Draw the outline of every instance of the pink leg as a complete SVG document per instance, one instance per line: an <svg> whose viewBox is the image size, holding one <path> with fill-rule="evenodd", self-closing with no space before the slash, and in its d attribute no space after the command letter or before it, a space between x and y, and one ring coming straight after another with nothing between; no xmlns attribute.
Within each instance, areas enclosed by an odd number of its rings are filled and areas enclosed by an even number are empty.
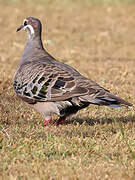
<svg viewBox="0 0 135 180"><path fill-rule="evenodd" d="M50 119L44 120L44 126L48 125L48 124L52 119L51 117Z"/></svg>
<svg viewBox="0 0 135 180"><path fill-rule="evenodd" d="M61 117L56 121L55 125L57 126L61 124L63 124L63 123L66 119L67 116L63 116Z"/></svg>

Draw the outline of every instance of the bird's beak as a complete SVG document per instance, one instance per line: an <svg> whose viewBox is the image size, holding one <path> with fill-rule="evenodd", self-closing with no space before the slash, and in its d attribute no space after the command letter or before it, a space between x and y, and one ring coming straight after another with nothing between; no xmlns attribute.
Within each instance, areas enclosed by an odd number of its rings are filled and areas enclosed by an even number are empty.
<svg viewBox="0 0 135 180"><path fill-rule="evenodd" d="M24 28L24 27L23 23L16 31L17 32Z"/></svg>

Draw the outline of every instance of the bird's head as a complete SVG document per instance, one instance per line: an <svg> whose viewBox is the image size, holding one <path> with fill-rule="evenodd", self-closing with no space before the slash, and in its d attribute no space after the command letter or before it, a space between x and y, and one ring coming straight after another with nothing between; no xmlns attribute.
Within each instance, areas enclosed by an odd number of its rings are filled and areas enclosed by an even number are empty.
<svg viewBox="0 0 135 180"><path fill-rule="evenodd" d="M40 20L36 18L32 17L26 17L28 18L24 19L23 23L17 30L17 32L21 30L22 29L23 29L27 32L28 36L29 39L33 39L35 37L40 37L41 36L42 26Z"/></svg>

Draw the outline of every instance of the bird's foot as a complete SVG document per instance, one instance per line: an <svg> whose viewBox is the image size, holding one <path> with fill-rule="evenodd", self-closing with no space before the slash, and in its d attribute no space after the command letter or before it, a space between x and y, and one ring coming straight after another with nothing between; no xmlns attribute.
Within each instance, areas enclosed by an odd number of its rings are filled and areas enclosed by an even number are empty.
<svg viewBox="0 0 135 180"><path fill-rule="evenodd" d="M52 119L51 117L50 119L44 120L44 126L48 125L48 124Z"/></svg>
<svg viewBox="0 0 135 180"><path fill-rule="evenodd" d="M63 116L59 118L55 123L56 127L57 126L61 124L63 124L63 123L66 119L67 116Z"/></svg>

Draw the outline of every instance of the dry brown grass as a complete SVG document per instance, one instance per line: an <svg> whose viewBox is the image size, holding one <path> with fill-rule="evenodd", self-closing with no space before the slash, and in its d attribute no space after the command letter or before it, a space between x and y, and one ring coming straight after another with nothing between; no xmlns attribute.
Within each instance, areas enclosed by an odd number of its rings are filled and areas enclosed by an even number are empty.
<svg viewBox="0 0 135 180"><path fill-rule="evenodd" d="M75 117L62 126L56 127L52 123L47 127L43 127L43 117L33 110L29 108L17 98L13 90L12 83L13 76L23 49L26 40L24 32L16 33L17 28L26 16L34 16L40 18L43 24L43 38L44 44L51 54L58 59L78 69L81 73L97 82L114 93L135 104L135 9L135 3L118 3L114 4L98 3L92 3L88 0L84 1L79 0L74 2L65 0L63 1L42 1L41 3L34 1L11 1L11 2L5 1L1 1L0 10L1 14L0 19L0 113L0 179L47 179L56 180L61 179L65 180L72 179L87 180L94 179L98 180L103 179L109 180L126 179L134 179L135 175L135 115L134 108L112 109L101 107L92 106L82 111Z"/></svg>

